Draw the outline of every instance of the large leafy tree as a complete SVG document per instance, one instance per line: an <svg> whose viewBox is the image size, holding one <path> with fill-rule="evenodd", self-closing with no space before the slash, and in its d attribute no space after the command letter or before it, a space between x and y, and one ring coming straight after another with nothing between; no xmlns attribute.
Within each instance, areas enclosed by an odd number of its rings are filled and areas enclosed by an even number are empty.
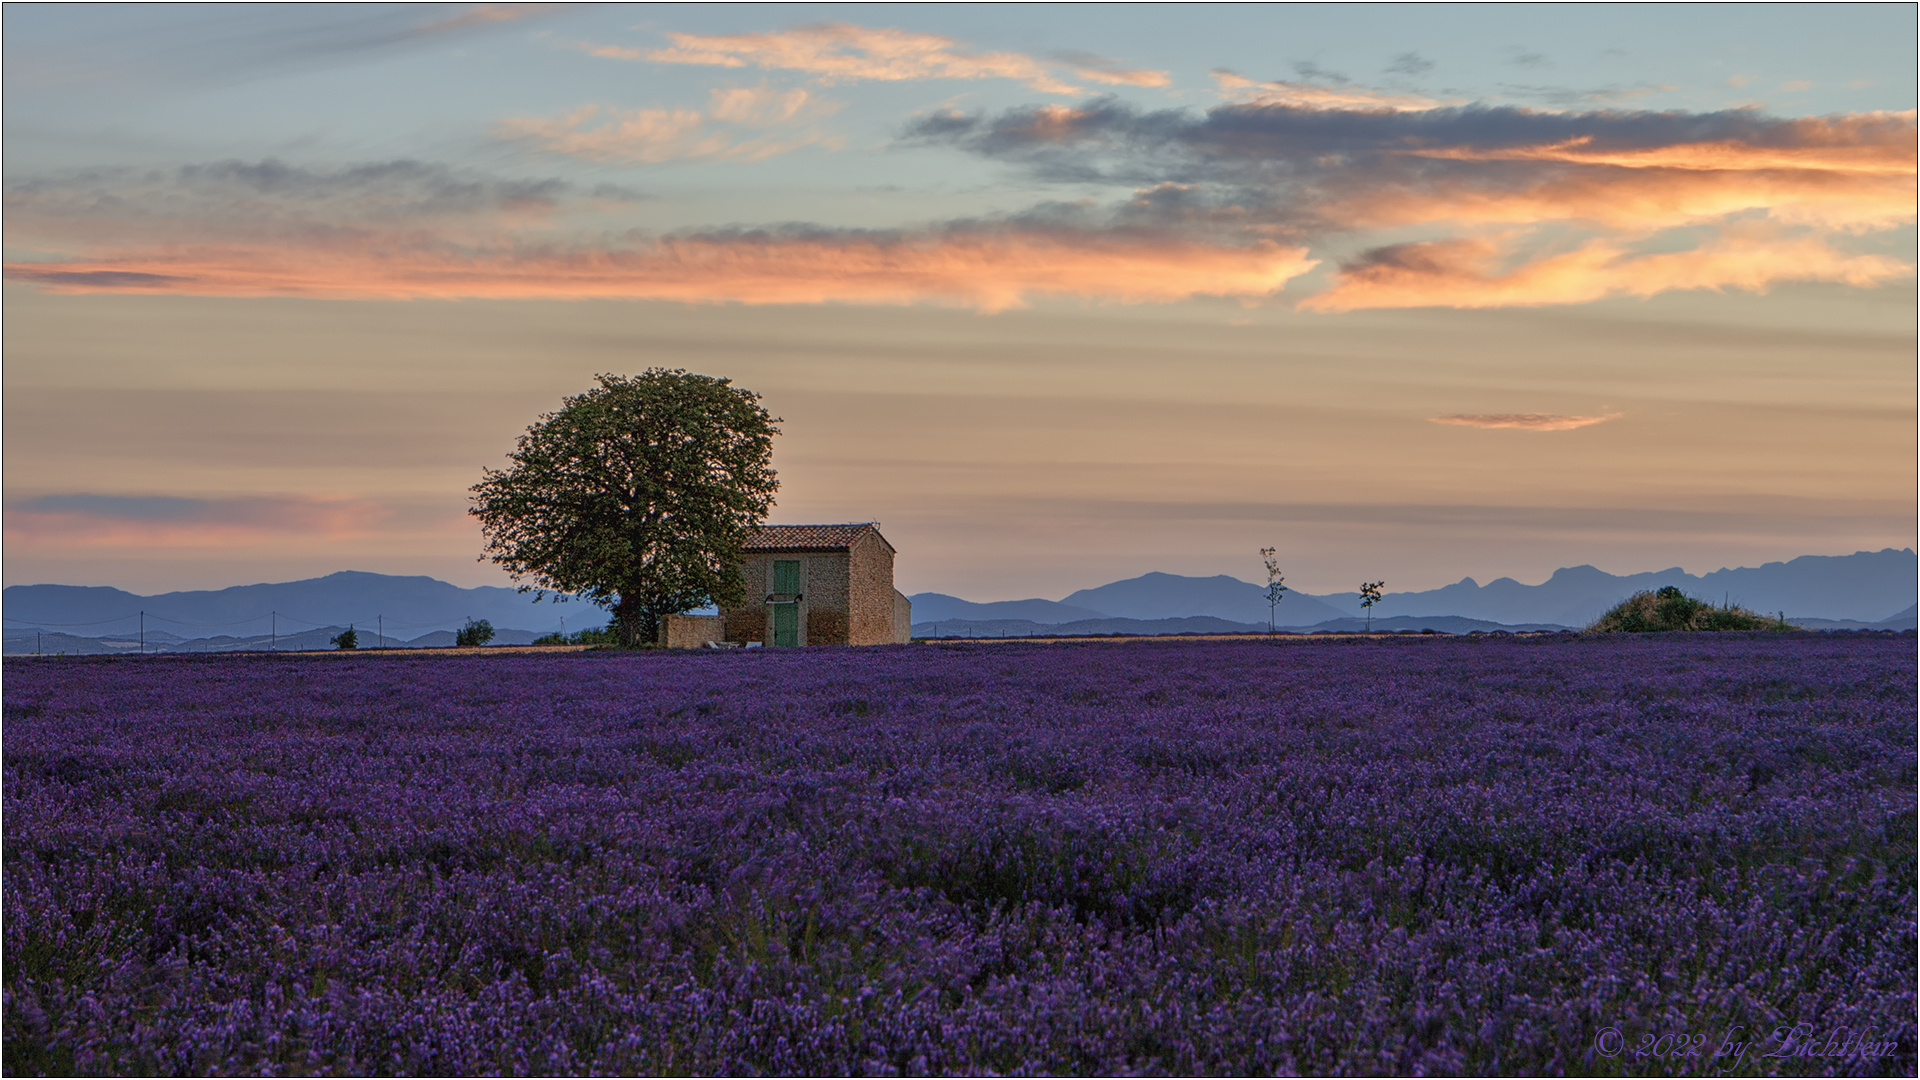
<svg viewBox="0 0 1920 1080"><path fill-rule="evenodd" d="M484 554L534 591L577 594L610 606L623 645L654 640L662 615L714 603L744 602L743 543L772 507L778 484L771 462L772 437L780 432L756 395L723 379L664 369L651 369L638 376L599 375L597 388L564 400L561 410L544 415L519 438L507 470L488 469L474 488L470 513L480 519L487 541Z"/></svg>

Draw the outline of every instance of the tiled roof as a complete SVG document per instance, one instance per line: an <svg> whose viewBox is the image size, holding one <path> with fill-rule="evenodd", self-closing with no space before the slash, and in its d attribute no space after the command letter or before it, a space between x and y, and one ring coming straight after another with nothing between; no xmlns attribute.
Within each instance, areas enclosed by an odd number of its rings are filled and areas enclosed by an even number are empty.
<svg viewBox="0 0 1920 1080"><path fill-rule="evenodd" d="M869 532L879 535L873 523L805 525L769 525L758 528L745 542L744 549L750 551L820 550L846 550L863 535Z"/></svg>

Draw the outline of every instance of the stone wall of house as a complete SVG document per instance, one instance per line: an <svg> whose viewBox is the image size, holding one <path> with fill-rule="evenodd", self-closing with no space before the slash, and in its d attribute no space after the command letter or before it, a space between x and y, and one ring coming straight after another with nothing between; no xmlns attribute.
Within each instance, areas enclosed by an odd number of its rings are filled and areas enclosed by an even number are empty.
<svg viewBox="0 0 1920 1080"><path fill-rule="evenodd" d="M843 611L814 609L803 614L802 642L807 645L836 645L848 643L847 617Z"/></svg>
<svg viewBox="0 0 1920 1080"><path fill-rule="evenodd" d="M911 602L907 596L895 589L893 593L893 643L906 644L911 641Z"/></svg>
<svg viewBox="0 0 1920 1080"><path fill-rule="evenodd" d="M893 554L877 534L869 531L856 540L849 554L849 643L859 645L892 643L895 639L893 589Z"/></svg>
<svg viewBox="0 0 1920 1080"><path fill-rule="evenodd" d="M746 607L723 609L724 640L735 644L764 643L769 639L769 621L764 603L749 603ZM750 596L749 601L760 601L760 596Z"/></svg>
<svg viewBox="0 0 1920 1080"><path fill-rule="evenodd" d="M726 633L727 622L724 616L713 615L668 614L662 619L660 643L670 648L698 648L709 642L728 640Z"/></svg>

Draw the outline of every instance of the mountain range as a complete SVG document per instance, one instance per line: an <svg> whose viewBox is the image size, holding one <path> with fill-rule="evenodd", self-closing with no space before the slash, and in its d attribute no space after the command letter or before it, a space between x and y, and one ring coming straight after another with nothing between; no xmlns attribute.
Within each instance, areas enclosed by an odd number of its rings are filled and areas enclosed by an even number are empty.
<svg viewBox="0 0 1920 1080"><path fill-rule="evenodd" d="M1631 594L1670 585L1699 598L1812 621L1872 624L1914 615L1920 563L1912 549L1887 549L1844 556L1809 556L1747 568L1722 569L1697 577L1680 568L1618 576L1587 565L1556 570L1544 583L1528 586L1506 576L1483 585L1470 578L1437 589L1387 594L1371 611L1376 625L1384 618L1452 616L1504 625L1529 624L1582 627ZM976 603L934 592L912 596L914 622L1030 620L1037 624L1065 624L1096 618L1155 620L1206 616L1265 628L1270 613L1264 586L1227 576L1187 577L1157 572L1074 592L1058 601L1039 599ZM1319 595L1289 590L1274 612L1277 627L1312 628L1334 619L1365 618L1357 593Z"/></svg>
<svg viewBox="0 0 1920 1080"><path fill-rule="evenodd" d="M540 634L561 629L563 618L569 631L602 626L609 620L607 610L577 598L563 603L502 587L463 588L426 576L401 576L345 571L307 580L142 596L114 588L46 584L7 586L0 594L8 635L31 629L56 630L80 636L123 638L138 631L143 610L148 632L165 632L190 639L221 637L291 636L311 629L353 626L371 641L375 633L405 641L435 632L451 632L469 619L489 621L498 631L514 630Z"/></svg>
<svg viewBox="0 0 1920 1080"><path fill-rule="evenodd" d="M324 647L327 638L352 624L367 644L419 647L452 643L452 631L471 618L492 622L498 644L524 643L543 633L599 627L609 619L606 609L577 599L562 603L501 587L462 588L433 578L348 571L300 581L143 596L113 588L43 584L6 587L0 596L5 611L5 652L133 652L143 619L150 647L173 651ZM1912 549L1810 557L1694 576L1678 569L1619 576L1588 566L1562 568L1536 586L1503 578L1481 585L1470 578L1436 589L1387 595L1371 612L1374 629L1461 633L1473 630L1582 628L1631 593L1673 585L1694 596L1785 616L1807 628L1912 628L1916 618L1917 560ZM1266 629L1269 613L1264 587L1228 576L1191 577L1155 572L1071 593L1061 600L1031 599L980 603L929 591L912 596L915 636L1018 636L1054 634L1241 632ZM1289 629L1356 630L1366 625L1357 595L1287 592L1275 611L1275 625Z"/></svg>

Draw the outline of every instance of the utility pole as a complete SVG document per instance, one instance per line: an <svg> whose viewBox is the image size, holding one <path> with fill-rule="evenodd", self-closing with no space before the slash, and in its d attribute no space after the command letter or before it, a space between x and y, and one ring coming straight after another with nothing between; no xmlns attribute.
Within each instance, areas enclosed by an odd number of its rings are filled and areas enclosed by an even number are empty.
<svg viewBox="0 0 1920 1080"><path fill-rule="evenodd" d="M377 615L377 647L381 648L385 648L384 635L384 615Z"/></svg>
<svg viewBox="0 0 1920 1080"><path fill-rule="evenodd" d="M140 654L144 656L144 611L140 611Z"/></svg>
<svg viewBox="0 0 1920 1080"><path fill-rule="evenodd" d="M277 651L277 611L270 613L270 651Z"/></svg>

